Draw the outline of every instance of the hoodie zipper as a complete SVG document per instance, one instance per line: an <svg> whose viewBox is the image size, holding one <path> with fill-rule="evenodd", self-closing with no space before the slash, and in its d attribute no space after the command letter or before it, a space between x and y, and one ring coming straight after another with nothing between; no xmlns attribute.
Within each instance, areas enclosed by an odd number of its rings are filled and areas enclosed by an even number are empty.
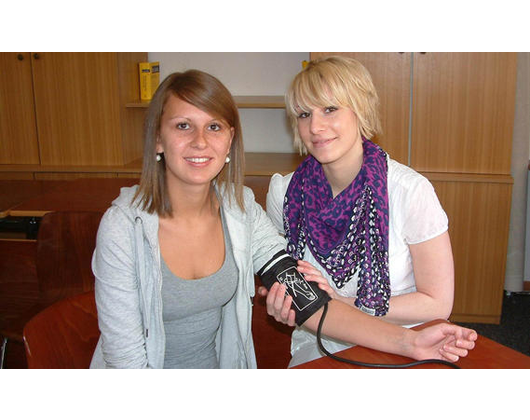
<svg viewBox="0 0 530 420"><path fill-rule="evenodd" d="M147 338L149 333L148 329L150 324L150 307L148 307L147 296L147 291L143 289L145 286L145 280L146 276L145 271L145 257L143 243L143 221L138 215L135 219L135 237L136 241L137 263L137 271L138 269L140 283L142 290L142 299L144 308L143 315L144 319L145 337Z"/></svg>

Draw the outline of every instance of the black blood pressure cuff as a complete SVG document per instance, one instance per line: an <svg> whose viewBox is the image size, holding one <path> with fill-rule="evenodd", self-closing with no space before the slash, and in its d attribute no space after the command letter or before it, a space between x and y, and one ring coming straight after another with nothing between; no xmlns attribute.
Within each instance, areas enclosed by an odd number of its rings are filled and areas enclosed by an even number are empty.
<svg viewBox="0 0 530 420"><path fill-rule="evenodd" d="M286 286L286 294L289 294L293 299L293 303L292 307L295 311L295 321L298 326L302 325L306 320L326 303L330 300L329 295L318 287L316 283L312 284L306 281L302 274L298 272L296 260L291 257L287 252L282 250L273 256L257 273L265 287L269 290L276 281Z"/></svg>

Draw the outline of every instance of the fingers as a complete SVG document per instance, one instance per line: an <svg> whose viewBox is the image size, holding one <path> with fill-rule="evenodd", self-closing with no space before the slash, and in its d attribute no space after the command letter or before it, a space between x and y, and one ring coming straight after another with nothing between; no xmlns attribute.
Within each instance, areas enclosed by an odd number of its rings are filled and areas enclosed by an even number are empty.
<svg viewBox="0 0 530 420"><path fill-rule="evenodd" d="M262 286L259 286L258 291L257 291L259 295L264 297L267 296L268 292L266 288Z"/></svg>
<svg viewBox="0 0 530 420"><path fill-rule="evenodd" d="M323 278L319 270L318 270L308 262L301 260L299 260L297 270L301 273L307 278L309 276L313 276L317 278Z"/></svg>
<svg viewBox="0 0 530 420"><path fill-rule="evenodd" d="M453 324L446 324L445 323L446 327L444 332L448 338L452 341L451 343L447 342L446 343L462 349L471 350L475 347L475 342L478 338L478 334L474 330L466 328Z"/></svg>
<svg viewBox="0 0 530 420"><path fill-rule="evenodd" d="M475 342L478 336L476 332L473 330L461 327L460 326L448 323L443 327L446 337L443 345L439 350L442 359L455 363L461 358L466 357L475 346Z"/></svg>
<svg viewBox="0 0 530 420"><path fill-rule="evenodd" d="M440 353L445 356L456 357L457 359L462 357L466 357L468 354L468 350L464 348L459 347L449 344L444 344L442 348L440 349Z"/></svg>
<svg viewBox="0 0 530 420"><path fill-rule="evenodd" d="M292 297L286 294L286 287L277 282L272 286L267 295L266 301L267 309L267 313L275 318L276 321L292 326L294 326L295 313L293 309L291 309L292 301Z"/></svg>
<svg viewBox="0 0 530 420"><path fill-rule="evenodd" d="M309 263L305 261L299 260L297 270L304 275L306 280L318 283L319 287L324 290L331 289L327 280L322 276L321 272Z"/></svg>

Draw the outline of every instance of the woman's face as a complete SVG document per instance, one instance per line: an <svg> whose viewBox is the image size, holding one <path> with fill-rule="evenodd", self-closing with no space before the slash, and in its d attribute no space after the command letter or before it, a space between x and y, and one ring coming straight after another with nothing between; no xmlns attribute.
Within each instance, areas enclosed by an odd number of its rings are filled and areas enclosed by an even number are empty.
<svg viewBox="0 0 530 420"><path fill-rule="evenodd" d="M298 129L300 137L308 152L323 165L339 162L346 162L350 159L357 159L363 154L362 140L358 126L358 119L354 112L349 108L345 107L328 106L321 108L312 108L308 112L302 111L298 114Z"/></svg>
<svg viewBox="0 0 530 420"><path fill-rule="evenodd" d="M225 121L215 117L180 99L174 95L170 95L165 105L161 120L156 149L157 153L163 153L166 165L166 177L170 186L174 181L181 184L194 185L209 184L219 173L224 167L226 157L229 153L231 144L234 134L234 128L229 126Z"/></svg>

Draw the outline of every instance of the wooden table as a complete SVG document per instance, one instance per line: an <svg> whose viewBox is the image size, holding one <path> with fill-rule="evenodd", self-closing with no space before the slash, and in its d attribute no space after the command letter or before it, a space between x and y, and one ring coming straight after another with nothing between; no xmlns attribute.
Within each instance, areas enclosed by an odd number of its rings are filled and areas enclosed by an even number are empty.
<svg viewBox="0 0 530 420"><path fill-rule="evenodd" d="M485 337L479 335L474 349L469 352L468 356L459 360L456 365L463 369L530 369L530 357L498 343ZM343 358L369 363L400 364L412 362L413 360L406 357L391 354L370 349L360 346L356 346L336 353L336 355ZM293 367L297 369L366 369L363 367L357 366L335 360L326 356L321 358ZM410 368L417 369L451 369L451 367L445 365L432 363L416 366Z"/></svg>
<svg viewBox="0 0 530 420"><path fill-rule="evenodd" d="M0 180L0 219L8 216L11 209L24 202L41 196L46 193L50 192L64 184L67 181L46 181L24 180Z"/></svg>
<svg viewBox="0 0 530 420"><path fill-rule="evenodd" d="M32 197L15 206L11 207L8 211L9 216L18 217L41 217L48 212L57 211L95 211L104 212L111 204L114 199L118 197L121 187L131 186L138 183L139 179L117 178L81 178L68 181L61 181L61 184L45 193Z"/></svg>

